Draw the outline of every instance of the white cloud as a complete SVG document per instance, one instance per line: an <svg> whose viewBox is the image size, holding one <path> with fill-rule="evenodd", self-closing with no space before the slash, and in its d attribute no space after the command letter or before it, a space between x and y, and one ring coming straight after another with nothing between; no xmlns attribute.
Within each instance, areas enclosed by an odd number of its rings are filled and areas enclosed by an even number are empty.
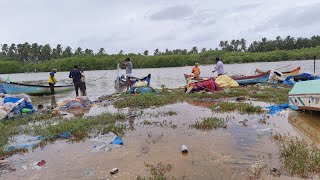
<svg viewBox="0 0 320 180"><path fill-rule="evenodd" d="M210 48L214 48L218 46L220 40L228 40L240 38L244 38L250 41L259 39L263 37L274 38L278 35L285 36L290 35L308 37L320 32L319 10L320 5L318 0L268 0L226 0L222 1L214 0L183 0L175 2L167 0L156 1L152 0L139 0L135 1L127 0L120 1L94 0L19 0L0 0L0 11L2 15L0 33L0 43L11 43L36 42L42 44L48 43L54 45L58 44L69 45L75 48L79 46L96 50L101 47L105 48L109 53L118 53L121 49L127 52L143 52L146 48L151 52L157 48L162 49L185 48L189 49L194 46Z"/></svg>

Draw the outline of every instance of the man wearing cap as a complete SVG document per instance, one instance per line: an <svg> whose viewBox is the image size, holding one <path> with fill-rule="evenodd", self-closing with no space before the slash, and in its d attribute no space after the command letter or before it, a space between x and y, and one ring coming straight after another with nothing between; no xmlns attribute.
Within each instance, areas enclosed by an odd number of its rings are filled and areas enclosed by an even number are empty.
<svg viewBox="0 0 320 180"><path fill-rule="evenodd" d="M52 69L52 70L49 75L48 80L48 81L50 88L51 95L54 95L55 94L54 89L54 85L56 84L57 80L55 76L55 74L57 71L57 69Z"/></svg>
<svg viewBox="0 0 320 180"><path fill-rule="evenodd" d="M219 77L220 76L224 74L224 69L223 65L224 67L222 60L221 60L218 58L216 58L216 66L214 71L212 71L213 73L217 71Z"/></svg>
<svg viewBox="0 0 320 180"><path fill-rule="evenodd" d="M195 64L195 65L192 70L192 72L194 75L195 79L199 79L200 73L200 69L198 65L200 64L196 63Z"/></svg>
<svg viewBox="0 0 320 180"><path fill-rule="evenodd" d="M133 65L130 59L131 58L126 58L125 62L123 63L124 62L119 62L121 65L125 67L126 71L126 75L127 87L127 92L131 86L131 82L130 78L132 77L132 73Z"/></svg>

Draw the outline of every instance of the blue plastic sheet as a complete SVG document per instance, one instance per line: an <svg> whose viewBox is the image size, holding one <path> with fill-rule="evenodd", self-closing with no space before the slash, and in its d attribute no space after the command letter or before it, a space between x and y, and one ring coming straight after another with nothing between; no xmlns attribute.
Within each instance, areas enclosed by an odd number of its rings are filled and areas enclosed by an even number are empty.
<svg viewBox="0 0 320 180"><path fill-rule="evenodd" d="M59 137L62 138L67 139L71 138L71 132L64 132L60 134Z"/></svg>
<svg viewBox="0 0 320 180"><path fill-rule="evenodd" d="M120 137L117 136L111 143L112 144L123 145L123 142Z"/></svg>
<svg viewBox="0 0 320 180"><path fill-rule="evenodd" d="M24 101L21 102L18 106L14 107L13 111L15 114L19 114L23 108L25 108L33 110L33 106L32 103L28 102L24 100ZM23 98L9 97L5 97L4 99L4 103L15 103L19 101L19 100Z"/></svg>
<svg viewBox="0 0 320 180"><path fill-rule="evenodd" d="M286 102L286 104L274 105L266 107L268 110L269 108L269 112L268 114L272 115L276 114L281 111L290 107L289 106Z"/></svg>
<svg viewBox="0 0 320 180"><path fill-rule="evenodd" d="M149 93L158 94L158 92L153 89L149 86L144 86L146 87L131 87L129 91L127 92L130 94L140 94Z"/></svg>
<svg viewBox="0 0 320 180"><path fill-rule="evenodd" d="M6 94L6 92L3 85L1 83L0 85L0 93Z"/></svg>
<svg viewBox="0 0 320 180"><path fill-rule="evenodd" d="M11 151L17 149L31 149L39 144L44 137L42 136L37 136L35 137L27 140L29 141L21 144L11 146L7 148L6 147L6 151Z"/></svg>

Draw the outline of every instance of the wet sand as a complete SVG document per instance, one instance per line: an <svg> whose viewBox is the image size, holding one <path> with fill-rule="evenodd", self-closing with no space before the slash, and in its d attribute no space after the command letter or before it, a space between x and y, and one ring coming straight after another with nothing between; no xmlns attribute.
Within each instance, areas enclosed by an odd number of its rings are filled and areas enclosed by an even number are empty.
<svg viewBox="0 0 320 180"><path fill-rule="evenodd" d="M308 120L309 116L303 113L297 113L290 110L283 111L276 115L268 117L264 115L244 115L232 113L214 113L203 104L196 104L180 103L153 109L151 108L143 110L142 116L140 109L123 109L119 111L132 116L125 122L133 126L135 130L127 130L122 138L124 145L120 148L114 148L110 151L92 152L93 147L98 143L88 140L78 143L69 143L65 141L59 141L24 155L16 155L8 159L16 168L15 172L3 174L0 179L127 179L135 179L139 176L150 177L150 172L144 163L156 164L160 161L165 164L173 164L173 169L166 175L180 179L225 179L249 179L254 177L250 166L257 161L267 162L268 167L262 170L262 179L278 179L270 174L270 169L274 168L279 169L278 149L272 140L270 132L260 136L257 132L258 129L272 128L274 132L289 133L313 142L318 143L318 131L320 124L314 120ZM203 117L228 117L227 128L208 131L192 129L188 126ZM45 159L46 165L38 170L29 168L31 164ZM107 111L113 112L118 110L110 106L106 108L98 107L90 113ZM187 156L183 156L180 151L181 145L187 145L189 152ZM120 172L111 176L109 172L113 168L118 168ZM161 112L168 112L174 111L178 115L166 116ZM143 125L144 120L157 123L158 125ZM267 124L258 123L261 117L266 117ZM247 119L246 126L238 122ZM280 179L292 179L283 174ZM159 125L162 121L163 127Z"/></svg>

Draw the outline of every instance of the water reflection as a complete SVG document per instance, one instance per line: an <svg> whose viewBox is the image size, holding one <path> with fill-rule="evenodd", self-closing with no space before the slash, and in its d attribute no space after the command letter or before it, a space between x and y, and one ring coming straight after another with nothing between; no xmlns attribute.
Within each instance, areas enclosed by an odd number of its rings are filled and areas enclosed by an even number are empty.
<svg viewBox="0 0 320 180"><path fill-rule="evenodd" d="M320 143L320 123L319 118L320 120L320 114L315 112L311 113L295 111L290 111L288 119L289 122L297 131L305 136L307 136L311 140L316 143Z"/></svg>

